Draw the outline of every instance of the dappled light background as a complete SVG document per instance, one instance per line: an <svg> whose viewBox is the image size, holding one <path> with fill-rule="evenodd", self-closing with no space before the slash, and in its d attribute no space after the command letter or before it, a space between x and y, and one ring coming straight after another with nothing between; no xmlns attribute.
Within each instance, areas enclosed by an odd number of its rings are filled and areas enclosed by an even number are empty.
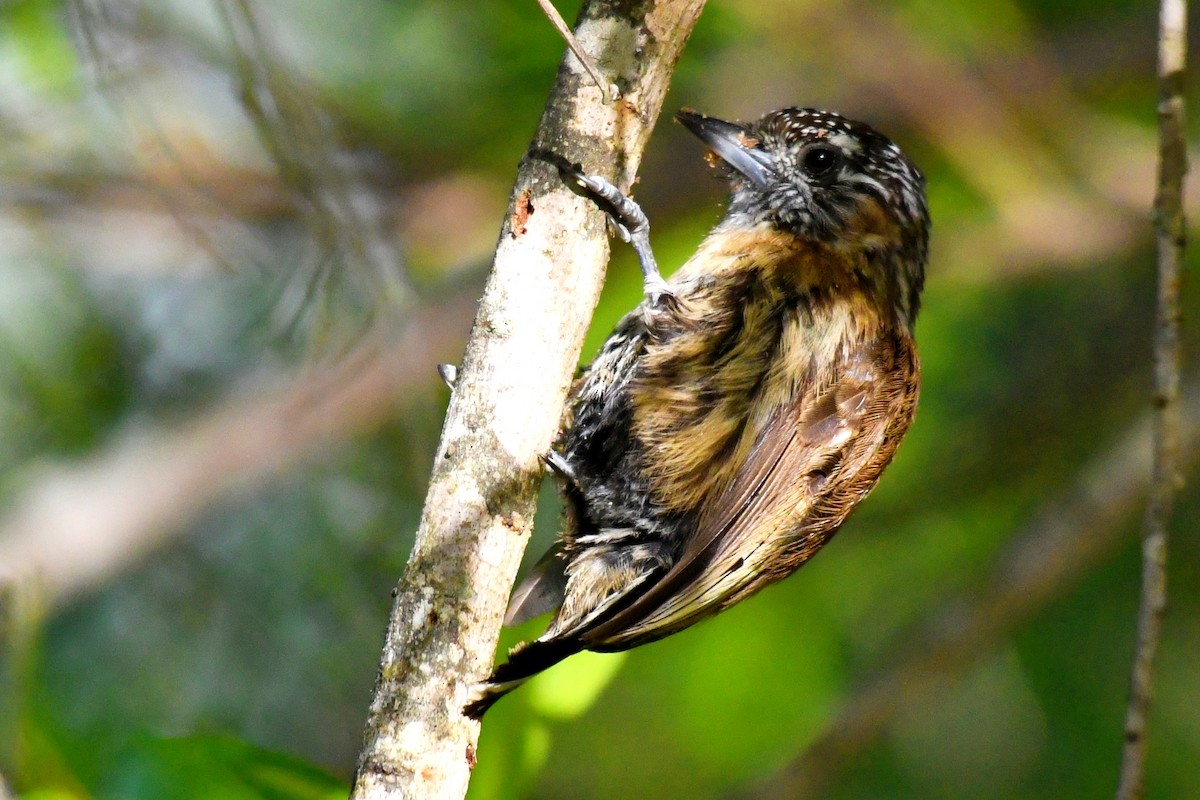
<svg viewBox="0 0 1200 800"><path fill-rule="evenodd" d="M19 0L0 6L0 398L0 772L14 791L34 797L341 797L353 771L394 585L410 547L448 393L433 366L459 360L514 176L564 48L533 0ZM792 578L705 624L629 654L576 656L497 705L484 726L471 798L749 797L1094 798L1115 788L1140 570L1137 539L1146 486L1154 255L1150 213L1155 177L1155 6L1123 0L710 2L681 61L666 105L746 120L787 104L827 107L870 122L898 141L927 174L934 225L931 265L918 335L925 375L917 422L880 485L825 551ZM1194 324L1187 335L1185 484L1171 545L1170 592L1151 731L1148 797L1200 797L1200 549L1196 457L1200 412ZM635 192L654 222L653 241L664 271L680 265L720 214L724 193L695 141L665 116L651 141ZM583 360L641 293L635 259L617 245ZM546 485L531 556L554 536L558 500ZM537 623L504 634L503 647L538 633Z"/></svg>

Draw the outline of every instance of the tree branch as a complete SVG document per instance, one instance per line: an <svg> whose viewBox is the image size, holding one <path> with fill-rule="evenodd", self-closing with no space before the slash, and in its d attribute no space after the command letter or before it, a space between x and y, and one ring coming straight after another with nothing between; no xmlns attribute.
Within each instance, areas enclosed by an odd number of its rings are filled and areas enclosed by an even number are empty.
<svg viewBox="0 0 1200 800"><path fill-rule="evenodd" d="M480 725L460 714L471 684L482 677L492 661L506 599L528 538L541 471L538 458L551 444L591 311L597 300L608 250L604 217L565 186L545 155L582 163L587 172L604 175L626 190L631 185L645 142L658 115L673 67L703 6L703 0L662 0L653 4L587 0L575 34L619 88L621 100L609 106L573 56L565 56L530 151L520 165L493 265L447 415L414 548L396 593L352 796L356 798L453 798L465 795Z"/></svg>
<svg viewBox="0 0 1200 800"><path fill-rule="evenodd" d="M1166 603L1166 572L1168 532L1179 481L1180 377L1181 354L1180 333L1180 293L1185 244L1185 222L1183 208L1183 182L1188 167L1183 95L1186 55L1186 0L1162 0L1160 7L1159 50L1159 167L1155 207L1158 285L1154 345L1154 462L1149 501L1143 527L1142 588L1129 698L1124 726L1124 743L1117 794L1118 800L1135 800L1143 795L1147 730L1153 683L1153 669Z"/></svg>

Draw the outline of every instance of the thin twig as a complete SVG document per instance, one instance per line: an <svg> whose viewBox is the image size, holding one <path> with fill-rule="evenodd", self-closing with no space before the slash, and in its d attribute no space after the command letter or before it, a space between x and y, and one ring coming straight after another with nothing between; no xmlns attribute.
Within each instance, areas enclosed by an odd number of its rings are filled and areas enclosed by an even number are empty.
<svg viewBox="0 0 1200 800"><path fill-rule="evenodd" d="M94 87L106 101L119 108L126 106L137 110L136 114L120 113L117 118L132 142L143 138L142 129L149 132L152 142L175 168L177 179L192 193L218 208L221 204L211 193L208 186L194 175L194 170L176 149L170 137L161 125L147 97L136 89L129 75L150 72L129 66L130 53L137 53L137 44L120 29L107 4L101 0L67 0L74 28L79 38L82 62L92 71ZM175 222L206 255L224 272L233 273L237 267L221 250L210 231L206 229L175 195L157 181L139 181L137 186L147 188L167 211ZM123 66L116 66L113 55L119 51ZM112 185L110 175L104 185Z"/></svg>
<svg viewBox="0 0 1200 800"><path fill-rule="evenodd" d="M556 8L549 0L537 0L539 5L547 17L579 61L592 78L601 92L603 102L610 105L619 95L619 90L616 85L604 79L593 59L580 44L574 34Z"/></svg>
<svg viewBox="0 0 1200 800"><path fill-rule="evenodd" d="M1187 167L1183 92L1186 56L1186 0L1162 0L1160 7L1159 50L1159 168L1155 206L1158 286L1154 343L1154 463L1149 501L1144 521L1142 587L1129 697L1124 727L1124 741L1117 795L1118 800L1135 800L1143 795L1148 720L1153 688L1153 670L1167 598L1166 575L1168 532L1179 482L1180 393L1180 295L1185 243L1185 224L1183 208L1183 185Z"/></svg>
<svg viewBox="0 0 1200 800"><path fill-rule="evenodd" d="M1148 490L1151 455L1151 420L1147 414L1082 468L1062 493L1051 497L999 557L983 591L973 595L952 598L927 615L925 623L916 630L905 630L877 662L885 667L863 681L811 745L780 772L738 796L759 800L789 800L825 796L824 789L868 744L885 731L900 709L997 647L1011 630L1063 593L1085 572L1123 541L1123 523ZM1186 394L1183 453L1187 455L1186 467L1193 468L1200 455L1200 384L1191 384Z"/></svg>
<svg viewBox="0 0 1200 800"><path fill-rule="evenodd" d="M328 251L311 269L309 284L316 290L336 276L357 291L357 300L370 302L375 310L395 315L412 304L413 292L399 255L379 226L372 209L363 207L365 192L354 192L353 177L344 169L331 122L307 86L293 78L276 56L253 4L243 0L225 0L216 5L229 36L232 69L239 84L239 96L263 146L276 165L280 180L296 193L295 211L306 221L317 243ZM307 296L295 314L305 314L315 304ZM353 268L361 269L363 278L355 284ZM348 264L334 263L347 258Z"/></svg>

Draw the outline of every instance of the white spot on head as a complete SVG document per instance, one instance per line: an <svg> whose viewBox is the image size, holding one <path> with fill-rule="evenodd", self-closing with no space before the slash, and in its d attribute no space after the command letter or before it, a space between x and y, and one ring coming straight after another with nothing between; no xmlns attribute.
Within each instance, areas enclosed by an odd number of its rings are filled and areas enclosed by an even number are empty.
<svg viewBox="0 0 1200 800"><path fill-rule="evenodd" d="M837 146L848 154L857 154L862 151L862 146L858 139L850 134L838 131L834 133L827 138L828 142Z"/></svg>

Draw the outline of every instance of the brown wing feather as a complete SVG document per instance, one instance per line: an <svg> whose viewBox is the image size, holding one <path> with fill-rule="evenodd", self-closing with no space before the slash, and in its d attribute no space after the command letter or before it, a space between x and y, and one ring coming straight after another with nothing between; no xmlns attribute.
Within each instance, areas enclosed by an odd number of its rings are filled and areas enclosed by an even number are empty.
<svg viewBox="0 0 1200 800"><path fill-rule="evenodd" d="M728 490L701 508L697 529L681 558L665 577L631 606L583 635L591 649L622 649L666 636L726 607L794 571L821 547L877 481L914 415L919 368L909 337L901 333L847 355L821 386L798 394L793 403L778 410L768 423Z"/></svg>

